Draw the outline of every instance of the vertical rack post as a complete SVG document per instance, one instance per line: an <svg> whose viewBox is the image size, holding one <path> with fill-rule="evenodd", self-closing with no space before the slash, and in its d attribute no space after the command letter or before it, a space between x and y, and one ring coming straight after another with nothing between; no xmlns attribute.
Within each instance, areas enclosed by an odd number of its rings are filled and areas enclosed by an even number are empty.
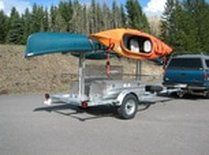
<svg viewBox="0 0 209 155"><path fill-rule="evenodd" d="M81 51L79 58L79 74L78 72L79 76L79 97L82 101L83 96L84 98L85 92L85 54L82 52Z"/></svg>
<svg viewBox="0 0 209 155"><path fill-rule="evenodd" d="M136 74L135 72L136 76L136 80L138 81L141 80L142 68L142 63L139 59L137 62L136 60Z"/></svg>

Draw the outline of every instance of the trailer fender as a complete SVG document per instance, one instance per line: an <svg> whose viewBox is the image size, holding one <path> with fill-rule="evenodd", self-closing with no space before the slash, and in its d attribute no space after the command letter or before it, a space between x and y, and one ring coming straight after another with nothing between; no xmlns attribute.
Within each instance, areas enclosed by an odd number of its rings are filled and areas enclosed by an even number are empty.
<svg viewBox="0 0 209 155"><path fill-rule="evenodd" d="M118 95L117 99L117 103L114 105L119 106L121 106L124 99L127 95L132 94L137 98L138 101L138 97L134 92L126 90L124 91L123 91Z"/></svg>

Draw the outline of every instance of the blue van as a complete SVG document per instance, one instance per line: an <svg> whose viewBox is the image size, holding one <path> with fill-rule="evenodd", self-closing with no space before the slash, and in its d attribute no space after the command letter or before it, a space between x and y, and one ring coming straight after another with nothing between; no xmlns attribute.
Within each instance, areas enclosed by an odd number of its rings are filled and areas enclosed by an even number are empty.
<svg viewBox="0 0 209 155"><path fill-rule="evenodd" d="M165 69L165 71L163 79L163 85L169 89L178 88L182 91L179 93L179 97L183 97L183 95L187 93L192 94L196 94L200 95L209 96L209 56L201 54L186 54L182 55L178 55L171 57Z"/></svg>

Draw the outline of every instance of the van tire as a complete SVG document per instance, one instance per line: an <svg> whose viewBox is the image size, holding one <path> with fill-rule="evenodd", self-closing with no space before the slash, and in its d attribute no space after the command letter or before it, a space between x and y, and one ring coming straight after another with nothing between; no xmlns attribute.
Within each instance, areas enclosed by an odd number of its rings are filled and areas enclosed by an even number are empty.
<svg viewBox="0 0 209 155"><path fill-rule="evenodd" d="M209 89L206 94L206 98L208 98L209 100Z"/></svg>
<svg viewBox="0 0 209 155"><path fill-rule="evenodd" d="M185 94L185 92L184 91L180 91L176 93L179 98L183 98Z"/></svg>

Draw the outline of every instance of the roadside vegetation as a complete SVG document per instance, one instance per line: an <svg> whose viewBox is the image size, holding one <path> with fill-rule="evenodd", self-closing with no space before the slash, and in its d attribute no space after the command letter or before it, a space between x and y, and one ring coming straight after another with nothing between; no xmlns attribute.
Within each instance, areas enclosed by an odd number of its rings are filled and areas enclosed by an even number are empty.
<svg viewBox="0 0 209 155"><path fill-rule="evenodd" d="M129 27L141 29L145 31L149 31L149 27L146 16L142 11L140 4L135 0L127 0L126 6L120 5L115 1L110 5L104 2L99 3L94 0L91 1L91 4L82 4L77 0L69 0L65 1L60 1L59 6L51 6L51 8L45 8L36 4L33 5L32 11L26 9L24 14L20 15L14 6L11 11L10 16L5 15L3 11L0 12L0 17L1 21L0 32L1 35L0 42L4 43L25 44L29 35L35 32L64 32L79 33L88 34L112 28L123 27Z"/></svg>
<svg viewBox="0 0 209 155"><path fill-rule="evenodd" d="M76 57L69 55L56 54L27 59L24 58L23 53L25 49L25 46L15 45L0 45L0 94L33 93L59 92L69 92L70 88L73 81L77 80L77 72L78 60ZM135 74L135 62L124 59L111 59L111 65L119 65L123 67L123 72L129 74ZM161 75L162 71L162 66L157 66L152 62L143 62L142 66L142 70L143 74L148 74ZM101 67L105 68L106 61L98 61L87 61L87 65L91 65L100 70L101 72ZM106 69L103 69L104 74ZM151 78L147 80L152 80Z"/></svg>
<svg viewBox="0 0 209 155"><path fill-rule="evenodd" d="M115 28L125 27L138 29L150 33L159 37L168 44L173 47L175 52L209 52L209 5L207 0L167 0L164 13L160 19L158 18L148 17L143 13L142 8L138 0L127 0L125 5L120 5L114 0L112 4L108 4L105 2L99 2L95 0L92 0L90 4L82 4L77 0L69 0L67 1L60 1L59 5L48 8L34 4L32 10L26 9L24 14L19 14L14 6L11 11L10 15L5 15L3 11L0 11L0 43L19 44L25 44L29 35L36 32L66 32L88 34L108 29Z"/></svg>
<svg viewBox="0 0 209 155"><path fill-rule="evenodd" d="M167 0L166 7L161 20L162 24L161 29L161 37L165 42L173 47L176 52L192 52L197 53L204 52L209 53L209 30L208 32L209 26L209 4L204 0L185 0L181 1L175 0Z"/></svg>
<svg viewBox="0 0 209 155"><path fill-rule="evenodd" d="M120 5L114 0L112 4L108 4L92 0L90 4L82 4L77 0L70 0L66 1L62 1L56 6L52 6L48 8L34 4L32 10L26 9L23 14L19 14L15 7L11 10L10 15L6 15L3 11L0 11L0 94L31 92L60 91L65 91L69 90L69 84L77 78L68 74L76 74L77 61L74 57L70 56L57 55L40 57L26 60L23 56L23 52L29 35L36 32L63 32L88 34L108 29L124 27L138 29L152 34L160 38L173 48L175 53L194 52L198 53L203 52L209 53L209 3L205 0L167 0L164 13L160 18L150 17L146 17L138 0L127 0L125 5ZM134 74L135 62L123 61L114 60L112 64L120 64L124 66L124 72ZM154 64L145 62L142 73L145 74L155 73L160 75L162 71L161 67L155 68Z"/></svg>

